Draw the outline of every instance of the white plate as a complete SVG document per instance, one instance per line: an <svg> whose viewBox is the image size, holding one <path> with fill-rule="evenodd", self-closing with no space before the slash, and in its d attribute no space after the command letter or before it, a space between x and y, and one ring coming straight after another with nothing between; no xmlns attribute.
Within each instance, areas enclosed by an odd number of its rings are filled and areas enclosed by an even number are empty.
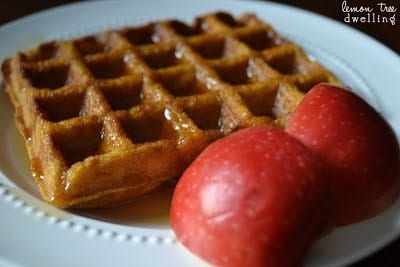
<svg viewBox="0 0 400 267"><path fill-rule="evenodd" d="M167 188L144 198L137 204L117 209L80 214L57 209L42 202L30 177L25 149L12 121L13 109L3 91L0 95L0 209L1 218L0 235L0 265L21 266L203 266L207 265L178 244L168 225L168 204L171 195ZM235 1L223 1L150 0L139 1L113 2L104 1L79 3L45 11L19 20L0 27L0 60L12 55L18 50L29 48L43 41L60 38L69 38L130 24L139 24L155 19L176 17L190 22L194 16L216 10L225 10L235 14L252 11L275 26L279 32L300 44L311 55L331 69L342 80L378 109L394 128L398 137L400 136L400 92L397 87L400 82L400 61L398 55L369 37L348 27L318 15L294 8L270 3ZM338 229L314 245L306 260L306 267L341 266L355 261L371 253L397 237L400 231L400 200L392 208L375 218L361 223ZM146 204L146 198L153 198L153 204Z"/></svg>

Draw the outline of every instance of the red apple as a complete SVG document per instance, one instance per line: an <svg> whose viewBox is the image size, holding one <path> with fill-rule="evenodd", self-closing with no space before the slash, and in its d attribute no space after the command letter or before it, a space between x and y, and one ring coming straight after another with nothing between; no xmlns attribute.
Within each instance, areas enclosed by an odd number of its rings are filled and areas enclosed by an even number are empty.
<svg viewBox="0 0 400 267"><path fill-rule="evenodd" d="M399 146L391 128L378 112L360 97L348 90L326 84L318 84L308 92L293 114L288 123L286 131L296 137L324 161L331 175L335 198L336 224L341 225L353 223L374 216L392 204L397 197L400 189L399 160Z"/></svg>
<svg viewBox="0 0 400 267"><path fill-rule="evenodd" d="M212 144L204 150L188 168L180 179L174 192L171 209L171 225L179 241L195 254L213 264L220 266L248 266L291 267L299 265L305 252L312 242L326 229L330 221L329 196L327 180L319 160L301 143L282 130L259 126L239 131Z"/></svg>

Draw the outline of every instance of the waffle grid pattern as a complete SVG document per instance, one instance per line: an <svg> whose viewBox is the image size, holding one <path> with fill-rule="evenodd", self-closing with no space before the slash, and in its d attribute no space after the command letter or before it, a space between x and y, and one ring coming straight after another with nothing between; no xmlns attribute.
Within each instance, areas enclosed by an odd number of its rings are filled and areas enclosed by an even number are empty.
<svg viewBox="0 0 400 267"><path fill-rule="evenodd" d="M48 42L27 53L18 53L14 58L6 60L2 66L7 91L16 109L15 120L25 138L31 161L33 175L45 200L57 206L81 208L102 207L121 204L156 187L162 183L180 175L191 161L211 142L239 129L261 124L282 127L306 91L319 82L339 83L332 74L318 63L309 59L299 47L282 37L269 25L250 13L237 18L221 11L196 18L191 26L177 20L153 22L146 25L107 31L99 36L87 36L74 40Z"/></svg>

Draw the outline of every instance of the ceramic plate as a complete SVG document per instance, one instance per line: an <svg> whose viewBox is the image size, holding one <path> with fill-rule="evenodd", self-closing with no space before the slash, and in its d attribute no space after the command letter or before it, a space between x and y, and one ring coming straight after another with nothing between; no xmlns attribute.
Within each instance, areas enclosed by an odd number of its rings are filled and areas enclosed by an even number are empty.
<svg viewBox="0 0 400 267"><path fill-rule="evenodd" d="M1 216L0 233L0 266L7 266L208 266L204 262L191 254L177 242L168 224L168 211L172 188L164 187L139 199L137 203L110 210L96 210L85 213L58 209L43 203L30 176L25 147L13 123L13 109L5 93L0 92L0 212ZM335 75L380 111L400 137L400 107L397 102L400 97L400 60L398 55L373 39L342 24L312 13L286 6L265 2L227 1L145 0L125 1L127 2L92 1L69 5L49 10L3 25L0 29L0 60L13 55L16 51L31 48L43 41L62 38L66 39L128 25L138 25L155 19L176 18L190 22L195 16L218 10L224 10L237 15L244 12L254 12L263 19L269 22L283 35L301 45L309 55L315 58L333 71ZM306 258L306 267L329 267L346 265L371 253L397 237L400 231L400 200L394 206L379 216L361 223L337 229L314 245Z"/></svg>

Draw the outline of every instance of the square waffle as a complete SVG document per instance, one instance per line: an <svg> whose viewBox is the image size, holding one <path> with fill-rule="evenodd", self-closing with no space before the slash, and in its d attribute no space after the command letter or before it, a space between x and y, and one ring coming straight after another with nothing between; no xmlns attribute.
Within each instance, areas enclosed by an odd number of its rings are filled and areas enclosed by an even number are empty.
<svg viewBox="0 0 400 267"><path fill-rule="evenodd" d="M270 25L262 21L253 14L245 14L236 18L227 13L217 12L196 18L191 25L177 20L157 21L144 25L108 31L98 35L87 36L72 40L45 43L30 51L17 53L13 58L5 60L2 65L5 87L15 108L15 121L26 142L34 178L45 201L59 207L87 208L119 205L155 188L164 182L179 176L201 151L213 141L240 129L256 125L267 125L282 127L307 90L319 82L340 83L326 68L307 57L300 47L279 35Z"/></svg>

